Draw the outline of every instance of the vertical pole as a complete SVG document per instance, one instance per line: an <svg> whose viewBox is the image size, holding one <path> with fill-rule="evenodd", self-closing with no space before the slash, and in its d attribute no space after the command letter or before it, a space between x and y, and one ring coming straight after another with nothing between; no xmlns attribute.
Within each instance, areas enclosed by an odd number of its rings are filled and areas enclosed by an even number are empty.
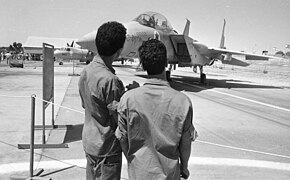
<svg viewBox="0 0 290 180"><path fill-rule="evenodd" d="M35 99L36 95L32 95L31 98L31 130L30 147L30 177L33 177L33 171L34 155L34 134L35 118Z"/></svg>
<svg viewBox="0 0 290 180"><path fill-rule="evenodd" d="M55 128L54 115L54 101L55 97L54 92L54 68L52 68L52 75L53 73L52 80L52 96L51 100L52 104L52 128L54 129Z"/></svg>
<svg viewBox="0 0 290 180"><path fill-rule="evenodd" d="M51 102L52 104L52 128L54 129L55 128L54 115L54 94Z"/></svg>
<svg viewBox="0 0 290 180"><path fill-rule="evenodd" d="M42 104L43 104L43 112L42 110L43 114L43 118L42 116L43 124L43 128L42 131L43 129L42 138L42 144L46 144L45 139L45 111L46 107L44 106L46 106L44 100Z"/></svg>
<svg viewBox="0 0 290 180"><path fill-rule="evenodd" d="M48 71L47 71L49 68L47 62L47 53L46 46L43 42L43 75L42 79L43 79L42 83L43 99L44 100L48 100L47 97L47 95L45 89L46 83L48 80ZM42 144L45 144L45 116L46 102L44 101L42 101Z"/></svg>

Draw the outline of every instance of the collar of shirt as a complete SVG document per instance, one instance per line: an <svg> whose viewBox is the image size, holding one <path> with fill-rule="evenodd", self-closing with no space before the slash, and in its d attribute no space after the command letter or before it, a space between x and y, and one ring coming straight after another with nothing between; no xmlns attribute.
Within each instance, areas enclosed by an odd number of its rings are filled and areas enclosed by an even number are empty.
<svg viewBox="0 0 290 180"><path fill-rule="evenodd" d="M115 71L113 67L112 66L110 67L107 66L104 62L102 58L98 56L95 56L93 61L94 63L98 63L104 66L105 67L114 74L115 74Z"/></svg>
<svg viewBox="0 0 290 180"><path fill-rule="evenodd" d="M169 82L161 79L154 78L150 78L149 80L148 78L144 84L145 85L153 85L166 86L170 86Z"/></svg>

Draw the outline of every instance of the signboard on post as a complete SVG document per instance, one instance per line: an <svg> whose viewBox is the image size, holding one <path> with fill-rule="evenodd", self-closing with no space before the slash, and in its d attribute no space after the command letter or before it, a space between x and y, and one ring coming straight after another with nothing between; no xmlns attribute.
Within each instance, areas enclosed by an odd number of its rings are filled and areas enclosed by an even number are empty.
<svg viewBox="0 0 290 180"><path fill-rule="evenodd" d="M44 43L43 44L43 84L43 100L50 102L53 98L54 94L54 46ZM45 103L47 107L47 102L45 102Z"/></svg>
<svg viewBox="0 0 290 180"><path fill-rule="evenodd" d="M44 43L43 44L43 111L43 119L42 117L43 123L42 127L43 131L42 140L43 144L45 144L45 127L46 129L45 123L46 125L45 118L45 110L48 106L51 101L52 107L52 128L54 128L54 46Z"/></svg>

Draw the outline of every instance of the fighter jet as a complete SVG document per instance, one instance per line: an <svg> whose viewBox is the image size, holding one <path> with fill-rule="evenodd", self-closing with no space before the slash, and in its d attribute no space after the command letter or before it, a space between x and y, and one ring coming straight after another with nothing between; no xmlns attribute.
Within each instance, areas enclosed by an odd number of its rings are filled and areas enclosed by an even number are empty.
<svg viewBox="0 0 290 180"><path fill-rule="evenodd" d="M123 24L127 30L126 40L122 52L120 56L123 58L138 58L137 51L143 42L151 38L158 39L164 43L167 49L167 58L169 69L167 72L168 78L170 77L170 70L177 65L180 67L192 67L195 72L198 66L200 69L200 82L205 84L206 76L203 71L203 66L209 65L213 65L215 61L219 60L225 64L230 64L240 66L247 66L249 64L232 56L237 55L245 60L268 60L270 56L252 54L248 53L230 50L227 50L224 45L225 39L224 33L226 21L224 21L220 46L217 48L208 46L190 37L189 36L190 21L187 20L183 33L184 34L178 34L173 28L165 16L155 12L146 12L141 14L130 22ZM93 52L97 52L97 49L95 45L95 39L97 31L90 32L76 42L78 44L83 48L88 49Z"/></svg>
<svg viewBox="0 0 290 180"><path fill-rule="evenodd" d="M80 60L80 62L86 62L86 64L88 64L92 61L93 57L93 53L87 49L82 49L75 47L73 47L74 42L73 41L71 45L67 44L67 47L61 48L54 51L54 56L57 58L64 60Z"/></svg>

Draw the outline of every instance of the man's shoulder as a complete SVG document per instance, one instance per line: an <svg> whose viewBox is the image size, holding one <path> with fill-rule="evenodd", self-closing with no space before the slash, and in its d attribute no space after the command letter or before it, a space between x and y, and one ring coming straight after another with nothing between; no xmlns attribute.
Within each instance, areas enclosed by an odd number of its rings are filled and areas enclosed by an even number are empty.
<svg viewBox="0 0 290 180"><path fill-rule="evenodd" d="M133 89L132 89L125 92L122 97L127 98L133 97L134 94L139 91L140 87L137 88Z"/></svg>
<svg viewBox="0 0 290 180"><path fill-rule="evenodd" d="M189 97L184 93L176 90L172 88L171 88L173 93L175 94L175 99L177 99L182 102L186 102L191 103L191 101Z"/></svg>
<svg viewBox="0 0 290 180"><path fill-rule="evenodd" d="M111 72L104 64L100 63L99 63L95 58L93 62L92 62L84 68L85 71L89 73L93 73L95 76L100 77L103 79L116 79L116 75Z"/></svg>
<svg viewBox="0 0 290 180"><path fill-rule="evenodd" d="M130 99L134 98L132 99L134 99L137 94L138 97L138 94L142 94L143 90L142 89L143 86L139 87L126 91L123 95L122 98L123 100L127 99L125 100Z"/></svg>
<svg viewBox="0 0 290 180"><path fill-rule="evenodd" d="M80 79L86 79L89 81L97 82L106 85L114 83L112 84L120 83L120 79L114 74L106 68L101 65L102 64L95 63L93 64L91 63L85 67L82 72L81 75Z"/></svg>

